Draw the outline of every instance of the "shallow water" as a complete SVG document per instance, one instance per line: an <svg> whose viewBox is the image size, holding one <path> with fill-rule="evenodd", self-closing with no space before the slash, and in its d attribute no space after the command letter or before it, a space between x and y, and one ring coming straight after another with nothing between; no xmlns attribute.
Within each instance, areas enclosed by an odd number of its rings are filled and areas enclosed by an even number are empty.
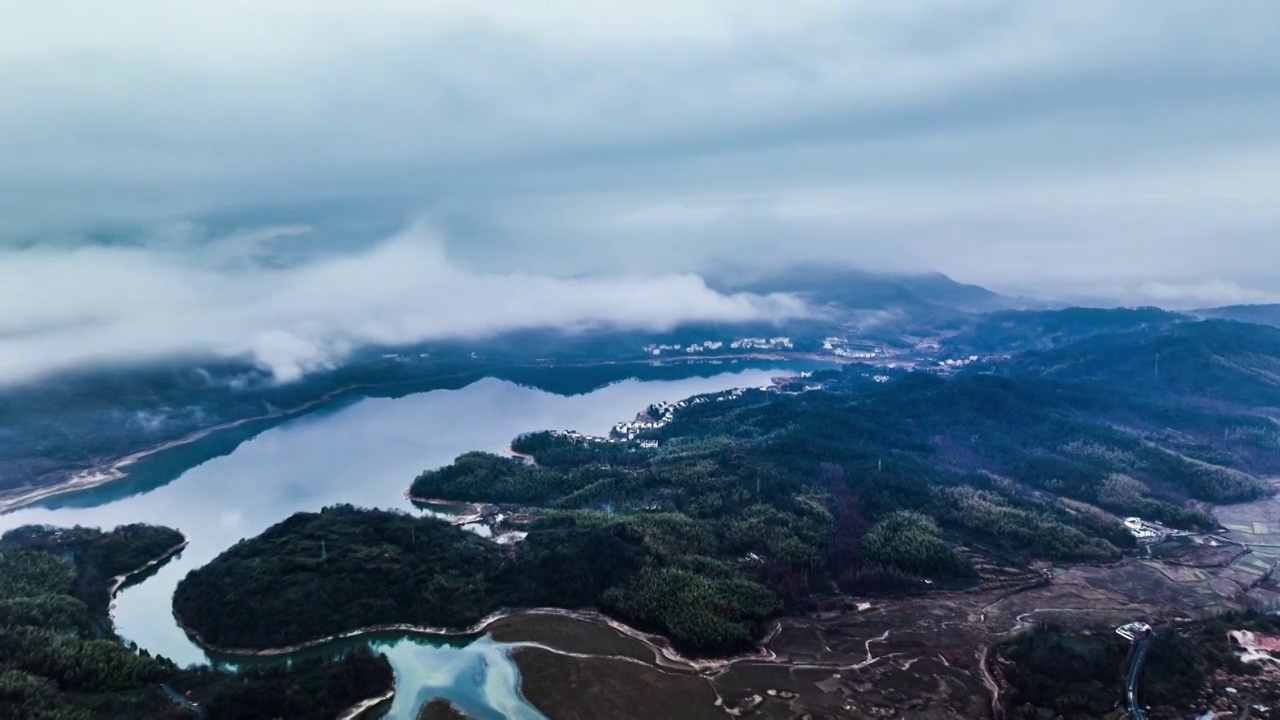
<svg viewBox="0 0 1280 720"><path fill-rule="evenodd" d="M311 414L270 429L252 438L217 436L139 464L127 480L48 501L0 516L0 531L31 523L109 527L135 521L176 527L187 535L191 544L153 576L119 592L112 612L119 635L182 665L231 662L207 655L174 623L170 599L179 580L239 540L252 537L291 514L343 503L416 512L403 493L418 472L450 463L457 455L472 450L501 451L516 434L541 429L572 429L598 435L652 403L741 386L760 386L789 366L673 381L624 381L582 396L564 397L488 378L460 390L438 390L396 399L367 399ZM363 639L387 654L397 672L397 695L387 719L411 720L426 701L442 695L476 720L543 718L519 696L517 668L507 658L507 646L483 637L464 643L404 634Z"/></svg>

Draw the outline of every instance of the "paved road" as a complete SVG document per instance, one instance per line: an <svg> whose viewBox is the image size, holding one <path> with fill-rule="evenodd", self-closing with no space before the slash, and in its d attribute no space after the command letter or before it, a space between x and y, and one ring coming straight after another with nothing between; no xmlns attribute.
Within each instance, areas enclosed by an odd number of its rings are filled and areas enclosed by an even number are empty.
<svg viewBox="0 0 1280 720"><path fill-rule="evenodd" d="M1126 694L1131 720L1146 720L1145 712L1139 703L1138 692L1138 686L1141 680L1142 671L1151 641L1151 635L1147 634L1138 644L1135 650L1127 678Z"/></svg>
<svg viewBox="0 0 1280 720"><path fill-rule="evenodd" d="M167 683L162 683L161 687L166 694L179 705L193 712L199 720L205 720L206 716L204 709L185 695L181 693Z"/></svg>

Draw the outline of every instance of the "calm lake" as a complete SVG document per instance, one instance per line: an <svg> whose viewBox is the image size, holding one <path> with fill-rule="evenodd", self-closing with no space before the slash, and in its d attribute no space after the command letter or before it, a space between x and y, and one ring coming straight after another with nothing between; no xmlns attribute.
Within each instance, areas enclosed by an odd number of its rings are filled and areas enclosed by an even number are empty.
<svg viewBox="0 0 1280 720"><path fill-rule="evenodd" d="M29 523L106 527L139 522L176 527L188 536L191 545L154 575L119 592L113 611L115 626L124 638L180 664L234 664L207 654L191 642L171 617L171 598L176 585L190 570L205 564L237 540L252 537L291 514L343 503L417 512L402 495L414 477L423 470L447 464L469 450L501 451L516 434L543 429L572 429L599 435L654 402L733 388L767 384L771 377L813 367L781 364L768 368L672 381L623 381L584 395L565 397L488 378L459 390L438 390L396 399L366 399L306 415L245 440L244 435L215 436L137 465L127 480L0 515L0 532ZM484 638L461 643L420 636L392 635L363 639L387 654L397 673L397 694L387 719L412 720L424 702L442 695L476 720L543 718L518 693L518 674L503 645Z"/></svg>

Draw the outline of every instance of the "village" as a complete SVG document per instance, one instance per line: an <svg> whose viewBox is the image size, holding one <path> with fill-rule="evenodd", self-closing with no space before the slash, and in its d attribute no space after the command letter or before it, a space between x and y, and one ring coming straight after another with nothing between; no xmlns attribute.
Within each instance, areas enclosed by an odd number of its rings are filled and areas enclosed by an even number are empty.
<svg viewBox="0 0 1280 720"><path fill-rule="evenodd" d="M720 341L707 340L684 345L676 343L668 344L650 344L643 347L644 352L654 356L660 356L665 353L701 354L725 349L726 342ZM771 338L753 337L735 339L728 342L728 350L795 350L795 343L788 337L775 337Z"/></svg>
<svg viewBox="0 0 1280 720"><path fill-rule="evenodd" d="M662 428L674 420L677 413L684 408L711 402L723 402L735 400L750 392L783 393L783 387L792 383L796 380L813 378L813 371L805 371L793 376L772 378L772 384L749 388L737 388L713 394L697 396L674 402L663 401L650 405L633 420L620 422L614 425L607 436L590 435L574 430L550 431L553 436L566 438L578 442L626 442L639 440L639 447L650 449L659 447L659 441L651 438L639 438L641 434ZM807 383L798 391L793 391L789 394L821 390L823 385L816 383Z"/></svg>
<svg viewBox="0 0 1280 720"><path fill-rule="evenodd" d="M884 359L887 355L885 350L881 347L872 343L860 341L851 341L847 338L834 336L825 337L822 343L822 350L835 356L852 359L867 360Z"/></svg>
<svg viewBox="0 0 1280 720"><path fill-rule="evenodd" d="M805 353L812 357L828 357L839 362L854 361L891 368L912 368L943 375L947 375L977 363L1007 359L1008 355L986 357L972 354L949 357L940 354L942 349L938 342L933 340L920 341L914 347L914 352L905 355L871 340L831 335L819 341L798 341L788 337L748 337L731 340L704 340L687 344L673 343L651 344L643 346L643 351L650 356L674 358L695 356L710 357L729 355L733 353L766 351L770 352L791 351ZM889 381L886 375L883 380L877 377L878 382Z"/></svg>

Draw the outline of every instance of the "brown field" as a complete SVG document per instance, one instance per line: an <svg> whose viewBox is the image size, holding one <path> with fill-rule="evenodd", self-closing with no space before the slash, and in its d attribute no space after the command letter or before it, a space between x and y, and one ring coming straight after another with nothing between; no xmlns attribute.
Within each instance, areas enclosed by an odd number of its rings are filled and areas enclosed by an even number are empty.
<svg viewBox="0 0 1280 720"><path fill-rule="evenodd" d="M989 718L1005 709L992 703L1004 691L983 665L991 646L1040 621L1050 620L1081 629L1143 621L1154 625L1202 617L1221 610L1280 606L1280 587L1270 577L1280 557L1280 499L1216 509L1225 526L1239 528L1223 536L1175 537L1139 556L1110 566L1012 567L977 554L974 560L985 580L979 589L895 598L849 598L842 607L823 613L783 619L758 655L702 666L669 660L659 663L653 646L590 620L548 616L515 616L495 624L491 631L499 640L540 644L515 652L525 694L553 720L585 718L724 718L727 710L768 720L903 717L929 719Z"/></svg>
<svg viewBox="0 0 1280 720"><path fill-rule="evenodd" d="M582 654L610 657L623 657L651 663L655 660L655 653L644 644L587 620L557 615L515 615L495 621L486 631L497 641L510 643L521 642L545 644L565 653Z"/></svg>
<svg viewBox="0 0 1280 720"><path fill-rule="evenodd" d="M514 652L513 659L521 672L521 691L533 705L555 720L597 720L601 718L635 719L678 718L692 720L722 720L726 714L716 705L717 695L708 679L695 674L665 671L640 663L611 658L583 658L564 655L538 648L521 648Z"/></svg>
<svg viewBox="0 0 1280 720"><path fill-rule="evenodd" d="M1270 546L1280 554L1280 495L1252 502L1214 508L1213 513L1223 527L1227 528L1226 539L1254 546ZM1280 491L1280 480L1272 479L1270 483L1273 489Z"/></svg>

